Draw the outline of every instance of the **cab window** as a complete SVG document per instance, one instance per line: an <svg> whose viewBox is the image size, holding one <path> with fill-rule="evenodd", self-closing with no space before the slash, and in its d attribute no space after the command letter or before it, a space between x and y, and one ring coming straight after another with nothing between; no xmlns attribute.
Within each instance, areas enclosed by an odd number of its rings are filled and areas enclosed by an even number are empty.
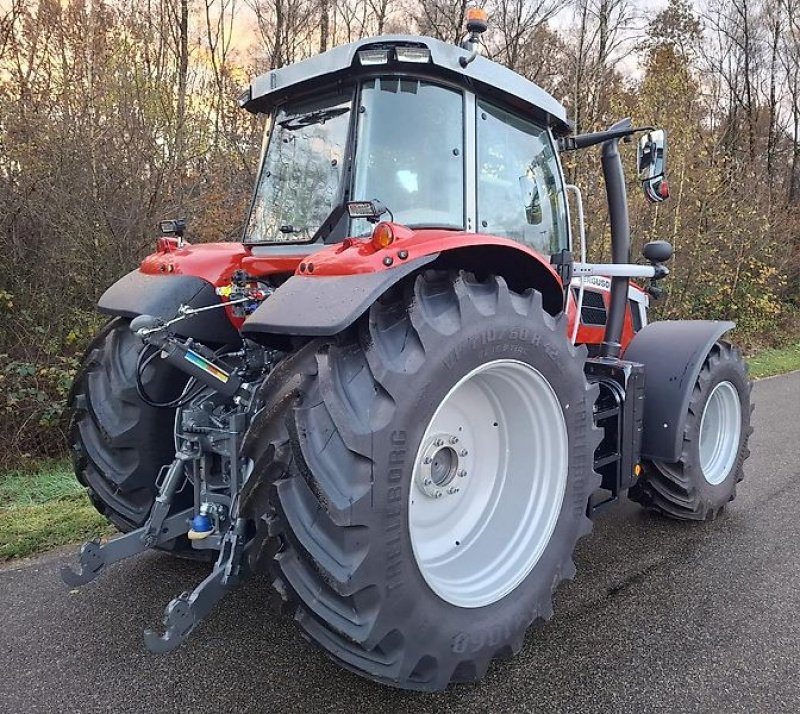
<svg viewBox="0 0 800 714"><path fill-rule="evenodd" d="M483 102L479 102L477 116L477 194L478 224L480 232L509 238L523 243L546 256L557 253L568 246L565 202L561 175L551 140L547 130L508 112Z"/></svg>
<svg viewBox="0 0 800 714"><path fill-rule="evenodd" d="M357 154L353 195L354 200L379 199L392 213L394 220L410 227L464 229L464 114L462 93L430 82L408 78L381 77L366 80L362 86L357 139ZM369 233L373 227L363 220L353 221L352 235Z"/></svg>

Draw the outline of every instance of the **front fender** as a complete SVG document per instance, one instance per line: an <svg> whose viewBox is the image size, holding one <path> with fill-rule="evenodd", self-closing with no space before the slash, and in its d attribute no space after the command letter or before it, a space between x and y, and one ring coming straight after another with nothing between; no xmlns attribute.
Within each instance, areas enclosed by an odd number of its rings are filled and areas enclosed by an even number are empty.
<svg viewBox="0 0 800 714"><path fill-rule="evenodd" d="M645 369L645 397L643 433L641 453L643 458L671 463L677 461L681 452L684 429L691 394L706 358L715 342L724 334L734 327L735 323L726 321L686 320L682 321L661 321L649 324L636 334L623 355L626 360L643 364Z"/></svg>

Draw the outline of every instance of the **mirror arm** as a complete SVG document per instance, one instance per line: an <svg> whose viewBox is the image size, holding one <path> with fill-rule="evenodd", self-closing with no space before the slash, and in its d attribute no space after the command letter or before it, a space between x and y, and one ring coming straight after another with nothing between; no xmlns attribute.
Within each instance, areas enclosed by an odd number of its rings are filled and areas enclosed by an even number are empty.
<svg viewBox="0 0 800 714"><path fill-rule="evenodd" d="M564 137L560 138L558 142L559 150L563 152L583 149L615 139L623 139L639 132L652 131L656 128L651 126L635 127L631 125L629 120L622 120L628 124L625 126L619 126L623 122L619 122L607 130L603 131Z"/></svg>

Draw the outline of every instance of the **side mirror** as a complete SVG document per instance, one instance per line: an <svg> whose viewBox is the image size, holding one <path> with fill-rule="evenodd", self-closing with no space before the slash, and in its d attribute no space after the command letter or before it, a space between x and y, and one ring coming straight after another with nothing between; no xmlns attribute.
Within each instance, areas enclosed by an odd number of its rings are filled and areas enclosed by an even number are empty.
<svg viewBox="0 0 800 714"><path fill-rule="evenodd" d="M669 198L669 189L665 174L666 166L666 132L660 129L651 131L641 137L638 144L637 159L637 172L647 199L655 203L661 202Z"/></svg>

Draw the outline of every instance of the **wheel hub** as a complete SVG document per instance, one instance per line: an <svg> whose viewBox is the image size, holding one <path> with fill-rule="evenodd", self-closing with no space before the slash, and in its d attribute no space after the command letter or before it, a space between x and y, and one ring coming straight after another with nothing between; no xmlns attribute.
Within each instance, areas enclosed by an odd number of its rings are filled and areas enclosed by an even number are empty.
<svg viewBox="0 0 800 714"><path fill-rule="evenodd" d="M426 497L436 499L457 494L461 490L457 480L467 475L466 460L469 452L459 437L453 434L439 433L427 438L420 454L415 476L415 482L418 488Z"/></svg>

